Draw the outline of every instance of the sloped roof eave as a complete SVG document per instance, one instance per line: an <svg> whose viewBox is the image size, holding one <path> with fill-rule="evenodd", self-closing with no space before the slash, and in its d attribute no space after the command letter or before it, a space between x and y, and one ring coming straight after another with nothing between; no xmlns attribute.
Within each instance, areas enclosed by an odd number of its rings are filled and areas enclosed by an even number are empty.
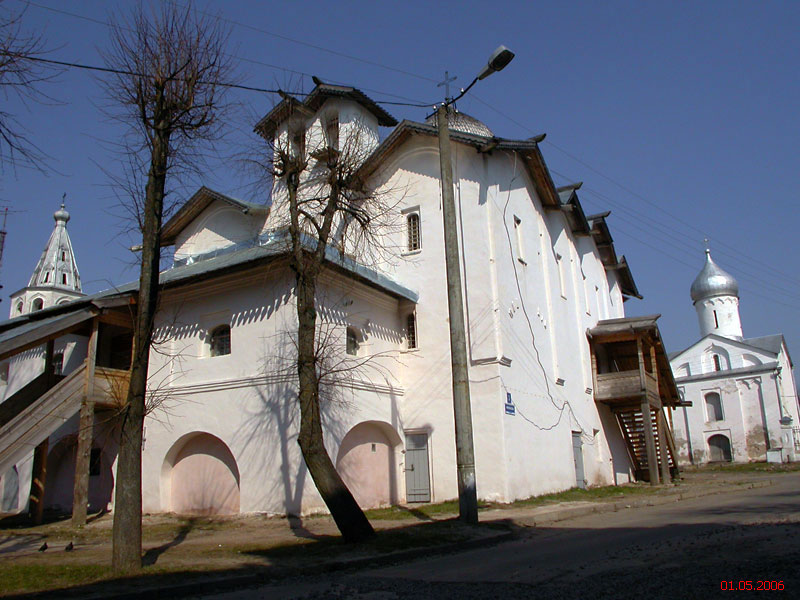
<svg viewBox="0 0 800 600"><path fill-rule="evenodd" d="M196 191L166 223L162 228L161 247L173 245L179 233L184 229L196 218L214 201L221 201L240 210L245 214L257 214L262 213L266 216L270 210L267 205L261 205L240 200L213 190L204 185Z"/></svg>

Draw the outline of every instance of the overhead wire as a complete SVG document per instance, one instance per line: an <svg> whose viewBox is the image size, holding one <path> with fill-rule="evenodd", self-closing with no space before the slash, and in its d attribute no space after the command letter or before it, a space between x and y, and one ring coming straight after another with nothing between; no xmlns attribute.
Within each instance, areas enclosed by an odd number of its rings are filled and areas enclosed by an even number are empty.
<svg viewBox="0 0 800 600"><path fill-rule="evenodd" d="M193 10L208 17L218 19L240 27L310 48L336 56L389 71L430 82L437 83L435 79L402 69L353 55L295 38L267 30L248 24L241 22L192 7ZM190 7L174 0L167 0L167 2L185 9Z"/></svg>
<svg viewBox="0 0 800 600"><path fill-rule="evenodd" d="M418 108L429 108L432 103L364 86L358 86L361 90L409 101L401 102L376 98L377 101L383 104L399 106L406 106ZM111 24L106 21L85 15L25 0L17 0L40 9L49 11L103 26L111 29ZM251 58L233 54L227 54L232 58L271 69L312 78L313 74ZM271 90L253 86L240 86L244 90L275 93ZM212 18L229 21L229 19L201 11L197 11ZM351 85L351 84L330 79L330 83L341 85ZM294 95L305 95L300 92L293 92ZM244 24L236 23L243 27L249 27ZM232 85L227 87L236 87Z"/></svg>
<svg viewBox="0 0 800 600"><path fill-rule="evenodd" d="M563 154L621 189L632 196L655 208L681 225L707 237L706 232L689 223L665 209L660 205L650 200L592 166L583 160L546 138L543 143L552 147ZM760 269L771 271L778 276L800 282L792 275L775 268L763 262L752 258L735 247L720 240L715 240L715 244L728 249L728 252L719 252L733 257L738 261L745 261ZM470 97L510 122L533 134L540 133L506 114L473 93Z"/></svg>
<svg viewBox="0 0 800 600"><path fill-rule="evenodd" d="M687 247L677 244L669 231L662 232L650 230L650 236L665 245L658 247L631 233L627 228L615 224L614 231L632 239L638 243L654 250L676 262L694 270L698 269L696 264L691 264L666 251L666 248L680 251L693 258L696 253ZM730 267L737 272L737 277L755 286L760 290L766 287L772 292L786 297L791 300L800 300L800 296L770 281L738 267ZM774 301L786 307L800 310L800 306L788 303L762 293L752 288L748 284L747 288L749 293L762 298ZM616 213L615 218L636 227L640 226L639 222L628 219L624 213ZM564 178L563 174L551 169L554 173ZM613 203L608 199L604 198L604 203Z"/></svg>
<svg viewBox="0 0 800 600"><path fill-rule="evenodd" d="M736 271L738 276L743 279L763 287L769 288L775 292L793 300L800 300L800 295L746 268L746 267L736 266L728 267ZM672 231L657 223L652 223L650 227L650 235L670 247L683 253L693 259L697 257L697 252L686 244L681 244L674 239L674 235L679 232ZM617 203L600 193L594 192L588 187L587 195L596 196L602 200L604 204L618 207L623 212L615 214L615 219L619 219L637 227L641 227L641 220L635 221L626 216L627 210L626 206ZM563 176L555 170L550 169L552 172Z"/></svg>

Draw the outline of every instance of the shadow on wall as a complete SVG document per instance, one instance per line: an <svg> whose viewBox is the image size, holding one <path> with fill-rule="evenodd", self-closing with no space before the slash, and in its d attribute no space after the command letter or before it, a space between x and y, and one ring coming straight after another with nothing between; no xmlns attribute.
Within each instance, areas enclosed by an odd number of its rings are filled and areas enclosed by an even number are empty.
<svg viewBox="0 0 800 600"><path fill-rule="evenodd" d="M16 466L12 466L3 476L2 495L2 500L0 503L0 512L6 513L14 511L18 509L19 499L19 474Z"/></svg>
<svg viewBox="0 0 800 600"><path fill-rule="evenodd" d="M260 497L256 503L271 512L300 516L307 474L307 469L297 443L297 433L299 426L299 409L297 405L296 394L289 383L257 387L259 406L256 411L245 415L245 420L237 435L237 447L241 446L252 458L253 463L258 466L254 470L263 474L263 478L253 482L254 488L259 490Z"/></svg>

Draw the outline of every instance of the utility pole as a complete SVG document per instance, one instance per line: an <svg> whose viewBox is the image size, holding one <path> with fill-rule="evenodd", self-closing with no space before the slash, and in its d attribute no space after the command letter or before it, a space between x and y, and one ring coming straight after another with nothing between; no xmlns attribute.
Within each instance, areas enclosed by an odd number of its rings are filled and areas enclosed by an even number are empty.
<svg viewBox="0 0 800 600"><path fill-rule="evenodd" d="M448 299L451 358L459 502L459 515L461 520L473 524L478 524L478 513L473 438L464 317L455 203L454 197L450 139L447 118L448 105L444 103L437 108L437 120L441 175L444 236Z"/></svg>
<svg viewBox="0 0 800 600"><path fill-rule="evenodd" d="M437 109L437 123L440 160L444 238L448 301L452 380L459 503L459 519L471 524L478 524L478 513L473 436L466 343L465 320L463 305L456 212L454 199L450 136L447 115L450 106L466 94L477 81L503 69L514 58L514 53L501 45L492 53L486 66L456 98L449 98L449 84L456 79L445 72L445 79L439 86L446 86L446 99Z"/></svg>

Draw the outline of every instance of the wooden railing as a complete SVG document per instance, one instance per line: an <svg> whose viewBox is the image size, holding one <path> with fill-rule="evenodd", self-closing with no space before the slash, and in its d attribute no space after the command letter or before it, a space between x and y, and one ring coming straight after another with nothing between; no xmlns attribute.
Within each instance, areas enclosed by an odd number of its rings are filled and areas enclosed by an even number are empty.
<svg viewBox="0 0 800 600"><path fill-rule="evenodd" d="M129 383L130 371L110 368L106 367L95 367L95 376L93 400L100 406L118 406L122 404L126 401Z"/></svg>
<svg viewBox="0 0 800 600"><path fill-rule="evenodd" d="M596 375L597 388L595 391L595 399L599 401L612 401L619 398L627 398L634 397L642 394L642 387L639 369L635 370L625 371L601 374Z"/></svg>

